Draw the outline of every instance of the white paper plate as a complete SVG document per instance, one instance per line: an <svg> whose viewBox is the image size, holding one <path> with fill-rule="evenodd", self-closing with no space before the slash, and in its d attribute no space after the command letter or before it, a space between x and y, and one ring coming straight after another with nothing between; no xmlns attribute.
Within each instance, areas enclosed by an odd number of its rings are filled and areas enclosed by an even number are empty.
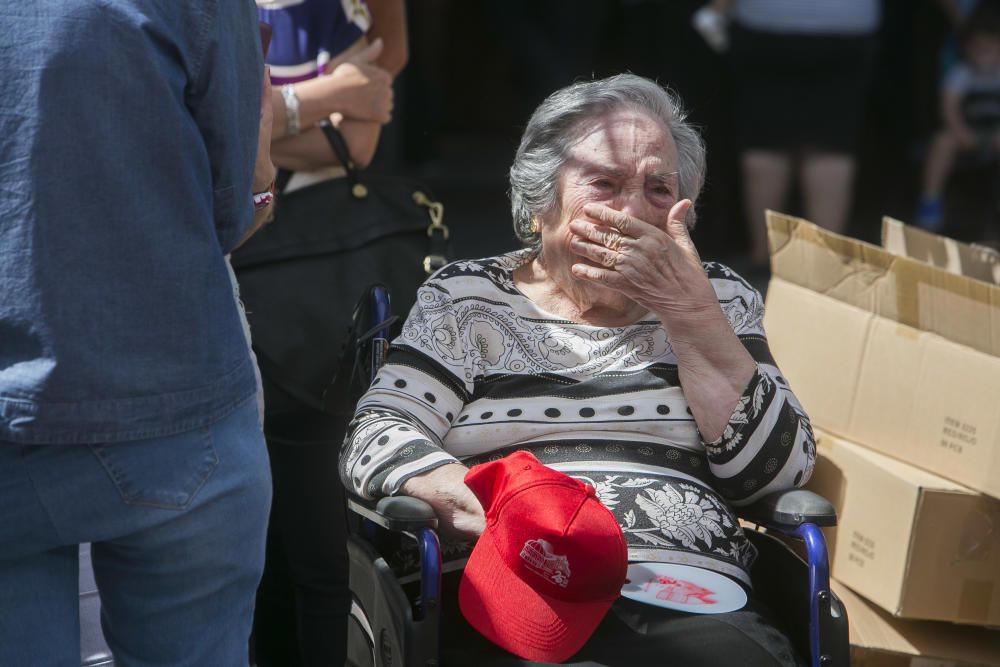
<svg viewBox="0 0 1000 667"><path fill-rule="evenodd" d="M724 575L711 571L686 565L667 563L645 562L629 564L627 582L622 589L622 596L644 603L685 612L706 614L723 613L738 610L744 607L747 601L747 594L739 584Z"/></svg>

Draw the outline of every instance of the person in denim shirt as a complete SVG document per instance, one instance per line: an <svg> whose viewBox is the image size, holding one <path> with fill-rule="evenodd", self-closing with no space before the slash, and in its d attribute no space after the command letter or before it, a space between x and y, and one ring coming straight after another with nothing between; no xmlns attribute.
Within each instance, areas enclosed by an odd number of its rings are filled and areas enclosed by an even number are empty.
<svg viewBox="0 0 1000 667"><path fill-rule="evenodd" d="M254 211L254 197L274 180L268 152L271 107L261 102L263 64L254 3L250 0L37 0L0 3L0 82L5 93L0 100L0 500L0 664L79 664L77 544L90 541L107 639L120 665L245 665L255 589L261 573L270 490L269 470L255 402L256 378L225 258L267 213Z"/></svg>

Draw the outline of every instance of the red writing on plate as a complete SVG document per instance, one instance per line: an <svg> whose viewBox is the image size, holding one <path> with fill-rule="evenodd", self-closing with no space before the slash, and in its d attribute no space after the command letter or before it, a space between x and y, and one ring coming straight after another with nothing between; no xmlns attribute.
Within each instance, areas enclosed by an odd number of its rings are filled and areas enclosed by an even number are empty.
<svg viewBox="0 0 1000 667"><path fill-rule="evenodd" d="M657 588L661 589L656 593L656 598L682 604L716 604L717 600L711 597L715 592L688 581L677 579L667 576L658 576L647 581L642 588L647 592Z"/></svg>

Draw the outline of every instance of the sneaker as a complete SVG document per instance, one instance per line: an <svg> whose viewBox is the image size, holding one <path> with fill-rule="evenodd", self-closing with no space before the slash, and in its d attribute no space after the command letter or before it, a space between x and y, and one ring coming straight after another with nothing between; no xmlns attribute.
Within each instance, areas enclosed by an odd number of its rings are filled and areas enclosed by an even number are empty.
<svg viewBox="0 0 1000 667"><path fill-rule="evenodd" d="M915 225L922 229L933 232L940 230L943 225L943 215L944 209L941 197L926 197L921 200L916 214Z"/></svg>

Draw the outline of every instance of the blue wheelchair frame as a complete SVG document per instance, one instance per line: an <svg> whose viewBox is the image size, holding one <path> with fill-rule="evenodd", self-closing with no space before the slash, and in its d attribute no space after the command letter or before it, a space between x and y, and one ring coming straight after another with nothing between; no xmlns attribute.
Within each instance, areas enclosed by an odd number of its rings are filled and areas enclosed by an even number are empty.
<svg viewBox="0 0 1000 667"><path fill-rule="evenodd" d="M417 542L421 561L421 577L420 581L421 599L421 607L426 615L427 610L440 608L442 561L439 540L436 531L436 516L433 526L419 527L413 535ZM373 379L384 362L390 340L390 333L387 326L378 330L373 340L370 373L369 378ZM390 298L387 289L377 285L372 292L371 314L372 322L381 323L389 321L391 314Z"/></svg>
<svg viewBox="0 0 1000 667"><path fill-rule="evenodd" d="M836 515L831 503L819 496L802 488L774 493L759 500L751 506L739 509L741 518L777 534L800 541L804 546L804 559L808 569L809 653L811 667L847 667L849 663L849 646L846 610L830 588L828 551L821 527L836 525ZM440 546L436 532L437 518L429 505L419 499L407 497L387 497L374 504L349 497L348 507L363 519L363 531L369 539L374 538L377 528L408 535L417 542L421 560L419 609L413 614L413 623L418 626L412 634L420 646L412 650L408 664L437 665L440 625L442 563ZM370 320L376 324L387 322L390 316L389 295L383 288L375 288L372 293ZM373 379L388 350L389 330L387 326L374 333L370 372Z"/></svg>

